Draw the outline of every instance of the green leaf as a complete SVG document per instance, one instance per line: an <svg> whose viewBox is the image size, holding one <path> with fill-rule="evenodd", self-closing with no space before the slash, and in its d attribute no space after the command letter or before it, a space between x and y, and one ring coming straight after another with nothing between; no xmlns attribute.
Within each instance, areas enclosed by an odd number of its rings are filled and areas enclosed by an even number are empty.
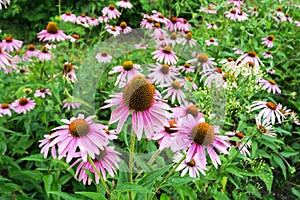
<svg viewBox="0 0 300 200"><path fill-rule="evenodd" d="M274 161L279 165L283 173L285 180L286 178L286 167L284 163L281 158L277 155L273 154L275 155L272 156Z"/></svg>
<svg viewBox="0 0 300 200"><path fill-rule="evenodd" d="M263 164L262 169L262 171L258 177L264 182L266 186L269 193L271 192L273 180L273 174L271 169L267 164Z"/></svg>
<svg viewBox="0 0 300 200"><path fill-rule="evenodd" d="M174 177L170 177L167 181L167 183L166 181L167 185L175 186L179 186L185 184L186 184L195 180L196 180L196 178L188 177L178 177L172 176Z"/></svg>
<svg viewBox="0 0 300 200"><path fill-rule="evenodd" d="M66 192L52 191L48 192L55 195L56 195L66 200L76 200L74 199L78 200L82 200L85 198L80 198L79 196L65 193Z"/></svg>
<svg viewBox="0 0 300 200"><path fill-rule="evenodd" d="M256 197L260 199L262 198L261 194L257 187L256 187L251 184L246 185L248 186L247 191Z"/></svg>
<svg viewBox="0 0 300 200"><path fill-rule="evenodd" d="M217 191L216 191L214 195L213 196L215 200L230 200L227 195L221 193Z"/></svg>
<svg viewBox="0 0 300 200"><path fill-rule="evenodd" d="M75 194L78 194L89 198L95 200L106 200L107 198L103 195L99 193L95 192L83 192L79 191L81 192L75 192Z"/></svg>
<svg viewBox="0 0 300 200"><path fill-rule="evenodd" d="M299 200L300 198L300 194L299 190L298 190L294 188L291 189L293 194L298 197Z"/></svg>
<svg viewBox="0 0 300 200"><path fill-rule="evenodd" d="M22 158L21 161L25 161L23 160L30 161L44 162L48 160L44 158L42 154L35 154L33 155L32 155Z"/></svg>
<svg viewBox="0 0 300 200"><path fill-rule="evenodd" d="M163 193L160 197L160 200L170 200L170 198L167 194Z"/></svg>
<svg viewBox="0 0 300 200"><path fill-rule="evenodd" d="M168 166L166 166L158 170L157 170L150 172L138 182L141 185L146 186L153 183L153 182L163 174L169 170L170 166L169 164Z"/></svg>
<svg viewBox="0 0 300 200"><path fill-rule="evenodd" d="M45 191L46 192L48 199L50 196L50 194L48 193L51 189L51 187L53 180L53 176L50 174L48 175L43 176L43 179Z"/></svg>
<svg viewBox="0 0 300 200"><path fill-rule="evenodd" d="M257 142L253 141L251 146L252 146L251 150L251 154L252 158L255 158L256 153L258 145L257 146Z"/></svg>
<svg viewBox="0 0 300 200"><path fill-rule="evenodd" d="M142 186L134 183L127 182L127 183L122 184L118 186L114 189L114 191L123 192L134 191L138 193L153 193L153 192L145 187Z"/></svg>
<svg viewBox="0 0 300 200"><path fill-rule="evenodd" d="M280 153L281 155L287 158L293 156L295 156L299 154L299 152L293 151L284 151Z"/></svg>

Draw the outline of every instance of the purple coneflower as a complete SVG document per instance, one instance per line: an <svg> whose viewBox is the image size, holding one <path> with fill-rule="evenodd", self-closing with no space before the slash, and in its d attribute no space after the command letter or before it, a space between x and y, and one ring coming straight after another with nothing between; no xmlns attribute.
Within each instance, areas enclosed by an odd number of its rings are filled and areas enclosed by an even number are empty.
<svg viewBox="0 0 300 200"><path fill-rule="evenodd" d="M58 30L57 24L53 22L49 22L47 26L46 25L46 30L43 30L37 34L40 41L59 41L57 42L63 41L67 39L67 37L63 32L62 30Z"/></svg>
<svg viewBox="0 0 300 200"><path fill-rule="evenodd" d="M35 105L35 101L30 99L31 98L22 97L21 98L17 100L11 104L11 108L17 113L19 114L22 113L26 113L28 111L33 110L36 104Z"/></svg>
<svg viewBox="0 0 300 200"><path fill-rule="evenodd" d="M243 2L239 0L228 0L226 3L227 5L232 4L234 4L234 6L239 8L240 7L243 5Z"/></svg>
<svg viewBox="0 0 300 200"><path fill-rule="evenodd" d="M0 70L1 68L5 70L6 68L6 66L10 66L10 60L12 59L11 55L4 51L0 45Z"/></svg>
<svg viewBox="0 0 300 200"><path fill-rule="evenodd" d="M76 33L74 33L72 34L67 36L67 37L71 43L73 43L77 41L79 38L80 40L80 35Z"/></svg>
<svg viewBox="0 0 300 200"><path fill-rule="evenodd" d="M51 60L52 54L51 54L46 46L42 46L40 51L38 52L37 56L38 60L43 61Z"/></svg>
<svg viewBox="0 0 300 200"><path fill-rule="evenodd" d="M177 144L179 149L186 149L188 148L186 160L191 160L197 156L200 161L200 165L204 170L206 167L206 156L205 149L206 149L216 169L221 163L220 159L215 150L216 149L225 154L229 153L226 149L231 145L225 141L229 139L229 136L224 136L218 135L219 131L219 127L213 126L206 122L204 118L202 118L198 121L194 120L196 119L189 114L185 120L179 120L177 131L179 132L174 133L175 137L179 137L182 139L180 143Z"/></svg>
<svg viewBox="0 0 300 200"><path fill-rule="evenodd" d="M197 65L197 66L201 67L201 70L205 70L204 71L211 68L216 65L218 65L213 61L216 59L212 58L209 58L207 54L205 53L201 53L197 54L196 58L192 59L186 62L191 63L196 63Z"/></svg>
<svg viewBox="0 0 300 200"><path fill-rule="evenodd" d="M172 96L171 100L172 104L174 103L177 98L178 103L180 104L185 101L186 95L183 93L182 88L183 90L183 86L182 82L186 80L183 79L183 80L178 79L168 84L162 85L165 87L167 87L168 88L161 93L165 93L166 91L166 96L165 94L164 99L168 98L168 97Z"/></svg>
<svg viewBox="0 0 300 200"><path fill-rule="evenodd" d="M112 99L104 101L109 104L100 108L101 109L108 108L114 106L119 106L114 110L112 111L111 118L109 123L113 123L119 121L117 128L118 131L120 131L131 112L132 114L132 123L133 129L139 141L141 139L144 131L148 139L151 139L152 136L157 127L168 126L168 121L169 113L166 111L171 108L159 98L160 93L154 89L153 85L143 76L136 76L127 84L122 93L111 95Z"/></svg>
<svg viewBox="0 0 300 200"><path fill-rule="evenodd" d="M153 18L152 18L148 17L150 18L144 19L142 20L140 25L143 27L144 27L149 30L151 30L152 29L154 25L153 22L154 22Z"/></svg>
<svg viewBox="0 0 300 200"><path fill-rule="evenodd" d="M1 45L2 49L7 51L8 52L13 52L15 50L17 51L21 49L23 42L24 41L17 40L12 37L13 36L8 36L2 41Z"/></svg>
<svg viewBox="0 0 300 200"><path fill-rule="evenodd" d="M177 127L177 122L173 120L170 120L169 122L169 126L165 126L161 127L155 134L154 133L151 139L154 140L159 140L158 145L159 143L159 150L164 150L162 149L169 148L171 146L173 138L172 134L178 131L172 129Z"/></svg>
<svg viewBox="0 0 300 200"><path fill-rule="evenodd" d="M99 16L99 18L98 19L100 23L107 23L109 21L108 17L103 15L104 16Z"/></svg>
<svg viewBox="0 0 300 200"><path fill-rule="evenodd" d="M281 94L281 90L280 89L277 85L275 81L271 79L269 80L261 79L263 80L259 80L259 82L263 85L263 89L269 89L267 90L270 94L271 91L274 95L277 91L277 93Z"/></svg>
<svg viewBox="0 0 300 200"><path fill-rule="evenodd" d="M262 109L258 115L258 118L262 118L264 119L266 123L271 122L273 123L271 124L275 124L276 117L279 123L281 123L282 119L286 118L285 117L280 111L275 103L271 102L258 101L254 101L254 103L250 106L252 107L251 111L257 110L258 109Z"/></svg>
<svg viewBox="0 0 300 200"><path fill-rule="evenodd" d="M75 14L73 14L70 12L66 12L59 17L65 22L70 22L75 24L76 22L76 18Z"/></svg>
<svg viewBox="0 0 300 200"><path fill-rule="evenodd" d="M177 107L171 109L173 117L177 119L180 118L185 118L189 115L190 115L195 118L196 121L198 121L202 118L204 118L203 114L202 114L194 104L185 102L184 104Z"/></svg>
<svg viewBox="0 0 300 200"><path fill-rule="evenodd" d="M243 65L249 62L250 62L254 63L254 67L257 69L261 68L260 67L259 65L261 64L263 67L264 65L261 61L257 56L257 54L253 51L249 51L249 52L239 57L236 61L237 65L239 62L242 66Z"/></svg>
<svg viewBox="0 0 300 200"><path fill-rule="evenodd" d="M74 102L72 98L68 98L64 100L63 99L63 104L64 102L63 108L67 108L67 110L71 110L71 108L75 110L76 109L80 108L81 104L82 103Z"/></svg>
<svg viewBox="0 0 300 200"><path fill-rule="evenodd" d="M169 19L166 26L166 29L170 31L170 32L175 31L177 31L178 30L180 25L180 21L178 21L176 17L171 17L170 21Z"/></svg>
<svg viewBox="0 0 300 200"><path fill-rule="evenodd" d="M65 62L63 68L63 77L67 79L67 80L71 82L75 82L77 79L75 72L75 69L78 69L78 67L68 62Z"/></svg>
<svg viewBox="0 0 300 200"><path fill-rule="evenodd" d="M193 66L189 63L185 63L184 65L180 66L178 66L178 70L182 72L193 73L194 73L195 69L195 66Z"/></svg>
<svg viewBox="0 0 300 200"><path fill-rule="evenodd" d="M0 103L0 115L3 116L1 115L6 115L11 116L11 113L10 108L11 108L10 104L6 103L2 103L1 105Z"/></svg>
<svg viewBox="0 0 300 200"><path fill-rule="evenodd" d="M153 33L150 35L157 39L161 37L165 37L166 36L166 32L162 29L160 23L155 23L154 26Z"/></svg>
<svg viewBox="0 0 300 200"><path fill-rule="evenodd" d="M34 95L36 97L40 97L45 98L47 93L49 95L51 96L52 94L50 90L51 89L41 88L38 90L37 89Z"/></svg>
<svg viewBox="0 0 300 200"><path fill-rule="evenodd" d="M89 25L90 26L95 26L99 25L99 23L98 19L94 17L90 17L90 19L89 17L87 21Z"/></svg>
<svg viewBox="0 0 300 200"><path fill-rule="evenodd" d="M241 154L247 156L247 155L250 156L250 153L248 149L252 148L251 147L251 141L249 141L246 143L241 140L246 140L247 138L243 132L237 131L233 131L235 132L226 132L225 134L230 137L236 137L241 141L239 142L233 141L229 141L232 145L233 146L239 147L237 148L239 149Z"/></svg>
<svg viewBox="0 0 300 200"><path fill-rule="evenodd" d="M178 36L176 32L172 32L170 35L170 37L166 39L166 43L171 46L173 47L177 44L181 43L181 40Z"/></svg>
<svg viewBox="0 0 300 200"><path fill-rule="evenodd" d="M209 46L211 45L218 46L218 41L217 43L216 39L212 38L210 39L205 41L206 45Z"/></svg>
<svg viewBox="0 0 300 200"><path fill-rule="evenodd" d="M192 39L192 33L190 32L186 33L185 35L181 40L181 44L185 46L185 45L189 44L190 47L196 46L197 42L196 40Z"/></svg>
<svg viewBox="0 0 300 200"><path fill-rule="evenodd" d="M188 172L190 177L196 178L200 178L199 170L204 176L206 175L204 171L205 170L206 170L206 162L200 161L200 157L197 153L193 158L189 160L186 157L184 160L178 167L176 170L177 171L182 171L180 175L182 177ZM174 157L173 161L176 163L180 161L182 158L183 156L179 151Z"/></svg>
<svg viewBox="0 0 300 200"><path fill-rule="evenodd" d="M241 54L241 55L245 53L240 49L235 47L231 49L234 50L234 54Z"/></svg>
<svg viewBox="0 0 300 200"><path fill-rule="evenodd" d="M88 24L88 21L89 17L85 15L87 14L83 13L76 18L76 23L79 24L83 24L81 25Z"/></svg>
<svg viewBox="0 0 300 200"><path fill-rule="evenodd" d="M36 50L34 45L33 44L29 44L25 53L28 58L37 56L39 52L40 51Z"/></svg>
<svg viewBox="0 0 300 200"><path fill-rule="evenodd" d="M217 12L215 9L217 7L213 4L210 4L206 7L202 7L200 8L200 12L204 12L208 14L215 14L216 16Z"/></svg>
<svg viewBox="0 0 300 200"><path fill-rule="evenodd" d="M106 24L105 26L105 30L109 33L115 36L119 35L120 34L120 30L115 27L111 25Z"/></svg>
<svg viewBox="0 0 300 200"><path fill-rule="evenodd" d="M202 75L200 81L204 80L202 79L205 78L204 85L208 87L209 87L213 84L217 84L217 86L222 86L224 83L225 82L223 78L225 75L225 74L222 69L223 68L215 68L213 69L202 70L204 71L200 72L200 75Z"/></svg>
<svg viewBox="0 0 300 200"><path fill-rule="evenodd" d="M103 51L101 52L96 54L96 60L97 58L98 62L103 63L108 63L112 60L112 56L107 53L109 52L105 51Z"/></svg>
<svg viewBox="0 0 300 200"><path fill-rule="evenodd" d="M237 8L234 8L229 11L225 11L224 13L225 17L229 18L231 20L236 20L237 18L237 13L241 11Z"/></svg>
<svg viewBox="0 0 300 200"><path fill-rule="evenodd" d="M169 20L166 18L165 18L163 14L159 12L155 12L157 13L153 13L152 17L155 22L162 23L166 25L167 23L168 25Z"/></svg>
<svg viewBox="0 0 300 200"><path fill-rule="evenodd" d="M248 14L247 14L241 10L237 13L236 18L238 21L244 21L248 19Z"/></svg>
<svg viewBox="0 0 300 200"><path fill-rule="evenodd" d="M182 18L177 18L177 21L179 21L178 29L182 32L185 32L190 30L191 26L191 24L186 20L188 19Z"/></svg>
<svg viewBox="0 0 300 200"><path fill-rule="evenodd" d="M100 150L100 153L96 155L93 159L93 161L97 169L97 171L101 173L105 182L107 178L106 174L106 170L112 178L116 173L116 169L120 168L118 163L122 160L117 156L121 154L120 153L115 151L113 146L108 146L110 147L104 147L104 150ZM85 186L86 182L89 186L92 182L92 179L86 171L87 170L94 174L96 184L99 184L100 177L99 177L98 173L96 173L93 167L90 162L86 161L83 161L81 158L77 160L70 166L70 168L77 164L78 163L80 163L77 168L76 170L75 177L80 183L81 180Z"/></svg>
<svg viewBox="0 0 300 200"><path fill-rule="evenodd" d="M114 4L109 4L109 6L108 7L104 7L102 10L103 15L108 16L108 19L114 19L120 17L121 13L116 9L115 8Z"/></svg>
<svg viewBox="0 0 300 200"><path fill-rule="evenodd" d="M153 58L159 62L163 62L170 65L175 65L177 62L178 58L175 53L176 52L173 52L171 47L170 46L166 46L162 48L151 53L153 56L154 54Z"/></svg>
<svg viewBox="0 0 300 200"><path fill-rule="evenodd" d="M52 142L53 138L50 138L50 137L53 132L52 132L49 134L44 135L44 139L38 141L40 142L39 146L41 149L40 153L44 155L44 158L47 158L50 147L50 143ZM57 158L57 154L56 145L53 145L51 148L51 156L55 159Z"/></svg>
<svg viewBox="0 0 300 200"><path fill-rule="evenodd" d="M256 116L255 119L257 128L260 133L267 136L271 137L275 137L277 136L270 122L266 122L265 120L262 121L260 117Z"/></svg>
<svg viewBox="0 0 300 200"><path fill-rule="evenodd" d="M132 9L133 7L133 5L127 0L122 0L118 2L117 1L116 5L122 8L128 9Z"/></svg>
<svg viewBox="0 0 300 200"><path fill-rule="evenodd" d="M139 64L135 64L131 61L126 61L124 62L123 62L122 66L117 66L112 69L109 73L110 74L116 73L120 73L117 78L115 85L119 85L120 88L126 86L127 83L132 80L135 76L140 75L142 70L140 65Z"/></svg>
<svg viewBox="0 0 300 200"><path fill-rule="evenodd" d="M275 35L269 35L268 37L264 38L262 38L262 42L263 40L262 44L265 44L268 48L272 48L273 46L273 42L275 37L273 36Z"/></svg>
<svg viewBox="0 0 300 200"><path fill-rule="evenodd" d="M132 28L128 26L126 22L121 22L119 26L116 28L120 31L118 32L121 32L125 34L127 34L132 31Z"/></svg>
<svg viewBox="0 0 300 200"><path fill-rule="evenodd" d="M83 114L79 114L77 118L73 116L70 120L66 119L62 119L61 121L66 124L53 129L52 128L53 133L47 138L52 140L49 146L50 147L57 145L58 149L59 159L65 156L68 163L72 160L72 158L76 157L77 148L80 148L79 154L83 161L86 162L88 154L94 160L99 153L100 155L100 150L104 150L105 147L108 143L108 139L106 133L103 131L104 125L97 123L91 120L97 116L90 116L85 119Z"/></svg>
<svg viewBox="0 0 300 200"><path fill-rule="evenodd" d="M149 77L153 83L161 85L167 83L171 83L177 74L176 67L174 66L170 66L166 64L160 65L162 64L157 63L157 65L150 65L150 68L148 69L151 73L148 75Z"/></svg>
<svg viewBox="0 0 300 200"><path fill-rule="evenodd" d="M214 23L210 23L206 24L207 28L210 29L217 29L218 28L216 24Z"/></svg>
<svg viewBox="0 0 300 200"><path fill-rule="evenodd" d="M272 53L268 50L267 51L262 53L262 54L264 58L268 58L273 59Z"/></svg>

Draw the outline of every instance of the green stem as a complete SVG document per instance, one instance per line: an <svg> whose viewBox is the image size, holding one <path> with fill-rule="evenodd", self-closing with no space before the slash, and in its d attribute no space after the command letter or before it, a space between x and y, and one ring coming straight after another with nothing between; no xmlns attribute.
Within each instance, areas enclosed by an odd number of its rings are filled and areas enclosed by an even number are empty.
<svg viewBox="0 0 300 200"><path fill-rule="evenodd" d="M102 175L98 170L95 165L93 161L90 157L91 156L88 156L88 160L92 166L95 172L96 172L100 179L109 197L110 197L111 193L111 192L108 185L106 183L102 176Z"/></svg>
<svg viewBox="0 0 300 200"><path fill-rule="evenodd" d="M129 163L129 180L132 184L133 182L133 158L135 143L135 135L133 131L131 131L130 148ZM128 192L129 198L131 200L132 198L132 193L130 191Z"/></svg>
<svg viewBox="0 0 300 200"><path fill-rule="evenodd" d="M155 193L150 196L150 200L151 200L155 197L154 196L158 190L159 190L162 185L175 171L178 167L184 160L186 158L186 154L185 154L172 169L159 183L159 184L155 187L154 192Z"/></svg>
<svg viewBox="0 0 300 200"><path fill-rule="evenodd" d="M42 80L43 74L44 73L45 61L42 61L42 66L40 74L40 80Z"/></svg>

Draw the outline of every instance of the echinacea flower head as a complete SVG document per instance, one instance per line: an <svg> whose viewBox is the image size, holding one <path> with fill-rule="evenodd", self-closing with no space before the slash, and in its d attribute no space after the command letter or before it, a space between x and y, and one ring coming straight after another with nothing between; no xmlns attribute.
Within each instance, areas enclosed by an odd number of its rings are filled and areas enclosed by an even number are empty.
<svg viewBox="0 0 300 200"><path fill-rule="evenodd" d="M193 73L195 71L195 67L193 66L189 63L185 63L184 65L178 67L178 70L182 72Z"/></svg>
<svg viewBox="0 0 300 200"><path fill-rule="evenodd" d="M127 34L132 31L132 28L128 26L126 22L122 21L124 22L121 22L119 26L116 28L119 29L120 32L126 34Z"/></svg>
<svg viewBox="0 0 300 200"><path fill-rule="evenodd" d="M238 8L234 8L229 11L224 12L225 17L229 18L230 20L234 20L234 22L237 18L239 10Z"/></svg>
<svg viewBox="0 0 300 200"><path fill-rule="evenodd" d="M102 11L103 15L108 16L108 19L115 19L119 17L120 17L121 13L116 9L115 8L114 4L109 4L109 6L102 9Z"/></svg>
<svg viewBox="0 0 300 200"><path fill-rule="evenodd" d="M260 133L267 136L271 137L275 137L277 136L270 122L267 123L264 119L263 122L257 115L255 118L257 128Z"/></svg>
<svg viewBox="0 0 300 200"><path fill-rule="evenodd" d="M141 75L141 70L142 72L141 66L137 64L135 64L131 61L124 61L122 65L123 66L117 66L112 69L109 73L110 74L116 73L120 73L117 78L115 85L118 85L120 88L123 87L131 80L136 76L139 75Z"/></svg>
<svg viewBox="0 0 300 200"><path fill-rule="evenodd" d="M0 116L5 115L11 116L11 113L10 108L11 108L10 104L6 103L2 103L1 105L0 103Z"/></svg>
<svg viewBox="0 0 300 200"><path fill-rule="evenodd" d="M156 64L158 65L152 65L149 67L149 71L152 72L148 75L150 79L151 79L153 83L162 85L163 84L167 83L171 83L175 77L177 75L175 66L169 66L168 64L164 64L162 65L158 63Z"/></svg>
<svg viewBox="0 0 300 200"><path fill-rule="evenodd" d="M273 79L267 80L263 79L259 81L263 86L263 89L268 89L266 90L270 93L271 91L273 94L277 93L281 94L281 90L280 89L277 85L275 81Z"/></svg>
<svg viewBox="0 0 300 200"><path fill-rule="evenodd" d="M205 78L204 85L209 87L213 84L218 84L216 85L220 86L224 85L224 81L225 82L223 78L225 76L225 72L223 72L222 68L216 68L214 69L208 69L204 71L204 69L201 73L200 71L200 75L202 75L200 81L202 81L204 77Z"/></svg>
<svg viewBox="0 0 300 200"><path fill-rule="evenodd" d="M231 145L226 141L230 138L228 136L224 136L218 135L219 131L219 127L213 126L206 122L204 118L202 118L198 121L194 120L196 119L189 114L185 120L179 120L178 127L178 132L175 133L175 137L179 137L183 140L176 144L178 149L184 149L188 148L186 160L191 160L197 156L200 161L200 165L204 170L206 167L206 156L205 149L206 149L216 169L221 163L220 159L215 150L216 149L222 153L226 154L230 153L226 150Z"/></svg>
<svg viewBox="0 0 300 200"><path fill-rule="evenodd" d="M240 140L239 142L235 141L233 141L231 140L230 142L232 146L238 147L238 150L239 148L241 154L247 156L247 155L250 156L250 154L249 150L251 147L251 141L245 142L241 140L245 140L247 139L246 135L242 132L238 131L233 131L235 132L226 132L225 134L230 137L236 137Z"/></svg>
<svg viewBox="0 0 300 200"><path fill-rule="evenodd" d="M96 58L98 61L98 62L103 63L108 63L112 60L112 56L107 53L109 52L105 51L101 51L100 53L97 53Z"/></svg>
<svg viewBox="0 0 300 200"><path fill-rule="evenodd" d="M275 124L276 118L280 124L283 118L284 119L285 117L280 111L278 107L275 103L271 102L258 101L254 101L254 103L250 106L252 107L251 111L253 111L258 109L262 109L258 115L258 118L262 118L264 119L266 123L271 122L273 123L271 124Z"/></svg>
<svg viewBox="0 0 300 200"><path fill-rule="evenodd" d="M139 140L141 139L144 131L147 138L150 140L154 132L158 127L167 126L169 125L168 121L169 113L166 111L171 108L158 97L160 96L159 92L154 89L154 87L145 77L138 75L128 82L122 93L111 95L112 99L106 100L107 105L100 108L100 109L109 108L107 107L117 106L117 108L112 111L111 118L109 123L114 123L118 121L117 131L121 130L125 122L132 112L132 124L133 130Z"/></svg>
<svg viewBox="0 0 300 200"><path fill-rule="evenodd" d="M226 3L227 5L232 4L234 4L234 6L239 8L240 7L243 5L243 2L239 0L228 0Z"/></svg>
<svg viewBox="0 0 300 200"><path fill-rule="evenodd" d="M186 158L184 160L178 167L176 170L177 171L182 171L180 175L180 176L184 177L186 173L188 173L190 177L196 178L200 178L200 176L199 172L201 172L204 176L206 175L204 171L205 169L206 171L206 164L202 163L202 165L200 165L201 162L199 158L200 157L199 155L195 155L194 158L193 158L189 160ZM174 157L173 161L176 163L180 161L181 160L183 156L182 153L178 152Z"/></svg>
<svg viewBox="0 0 300 200"><path fill-rule="evenodd" d="M272 48L273 46L273 42L275 38L275 36L273 35L269 35L268 37L264 38L262 38L262 42L263 40L262 44L265 44L268 48Z"/></svg>
<svg viewBox="0 0 300 200"><path fill-rule="evenodd" d="M268 50L262 53L262 54L264 58L268 58L273 59L272 53Z"/></svg>
<svg viewBox="0 0 300 200"><path fill-rule="evenodd" d="M35 101L30 99L31 98L22 97L20 98L14 102L13 102L11 106L14 111L19 114L21 113L25 113L24 114L28 111L29 111L33 110L36 104L35 105Z"/></svg>
<svg viewBox="0 0 300 200"><path fill-rule="evenodd" d="M50 21L46 27L46 30L42 30L42 31L38 33L38 37L40 41L56 41L58 42L63 41L67 39L67 37L63 32L62 30L59 30L56 24L57 23L51 22Z"/></svg>
<svg viewBox="0 0 300 200"><path fill-rule="evenodd" d="M99 25L99 22L97 18L93 17L89 17L87 21L89 26L95 26Z"/></svg>
<svg viewBox="0 0 300 200"><path fill-rule="evenodd" d="M151 53L153 56L154 54L153 58L159 62L163 62L170 65L175 65L177 62L178 58L175 53L176 52L173 52L171 47L170 46L166 46L162 48Z"/></svg>
<svg viewBox="0 0 300 200"><path fill-rule="evenodd" d="M39 51L37 50L36 49L34 45L33 44L29 44L25 53L26 55L26 56L30 58L30 57L34 57L38 55Z"/></svg>
<svg viewBox="0 0 300 200"><path fill-rule="evenodd" d="M181 40L181 44L183 45L187 45L187 44L191 47L196 46L197 42L196 40L192 39L192 33L190 32L186 33L185 35Z"/></svg>
<svg viewBox="0 0 300 200"><path fill-rule="evenodd" d="M42 46L40 51L38 52L37 56L38 60L43 61L51 60L52 55L49 51L49 50L46 46Z"/></svg>
<svg viewBox="0 0 300 200"><path fill-rule="evenodd" d="M199 69L206 71L204 70L211 69L214 65L218 65L213 61L216 59L212 58L209 58L207 54L205 53L201 53L197 54L196 58L192 59L186 62L191 63L195 63L201 68Z"/></svg>
<svg viewBox="0 0 300 200"><path fill-rule="evenodd" d="M64 66L63 67L63 77L67 79L67 80L71 82L75 82L77 79L75 72L75 69L78 69L78 67L68 62L65 62Z"/></svg>
<svg viewBox="0 0 300 200"><path fill-rule="evenodd" d="M15 50L17 51L21 49L23 42L24 41L17 40L12 37L13 36L8 36L2 41L1 45L2 49L7 51L8 52L13 52Z"/></svg>
<svg viewBox="0 0 300 200"><path fill-rule="evenodd" d="M34 95L36 97L40 97L45 98L47 93L49 95L51 96L52 94L50 90L51 89L44 88L40 88L38 91L37 89Z"/></svg>
<svg viewBox="0 0 300 200"><path fill-rule="evenodd" d="M261 64L263 67L264 65L258 57L256 53L253 51L249 51L249 52L239 57L236 61L236 63L240 63L242 65L247 64L245 63L252 62L254 64L254 68L257 69L259 69Z"/></svg>
<svg viewBox="0 0 300 200"><path fill-rule="evenodd" d="M194 104L185 102L184 104L177 107L171 109L173 117L177 119L180 118L185 118L190 115L195 118L196 121L198 121L203 118L205 117L203 115L199 110Z"/></svg>
<svg viewBox="0 0 300 200"><path fill-rule="evenodd" d="M72 117L70 120L66 119L60 120L66 124L53 129L52 128L53 133L48 138L52 140L49 146L51 147L57 145L58 149L59 159L65 156L68 163L72 160L72 158L76 157L76 153L79 152L80 156L85 163L87 160L87 156L89 156L94 160L99 153L100 155L100 150L104 150L108 143L108 139L106 133L103 131L104 125L97 123L92 120L96 116L90 116L85 119L83 114L79 114L78 117Z"/></svg>
<svg viewBox="0 0 300 200"><path fill-rule="evenodd" d="M183 90L183 86L182 81L186 81L184 80L180 81L182 80L177 79L168 84L164 85L164 86L168 88L162 92L165 93L166 91L166 96L165 94L164 99L166 99L170 97L171 95L171 100L172 104L174 103L177 98L178 103L181 104L186 99L186 95L184 94L182 90Z"/></svg>
<svg viewBox="0 0 300 200"><path fill-rule="evenodd" d="M105 30L109 33L115 36L116 36L120 34L120 30L114 26L113 26L106 24L105 26Z"/></svg>
<svg viewBox="0 0 300 200"><path fill-rule="evenodd" d="M218 28L216 24L214 23L207 23L206 25L208 29L217 29Z"/></svg>
<svg viewBox="0 0 300 200"><path fill-rule="evenodd" d="M122 8L128 9L132 9L133 7L133 5L127 0L122 0L118 2L117 1L116 5Z"/></svg>
<svg viewBox="0 0 300 200"><path fill-rule="evenodd" d="M218 46L218 43L216 39L212 38L210 39L205 41L206 45L209 46L211 45Z"/></svg>
<svg viewBox="0 0 300 200"><path fill-rule="evenodd" d="M159 143L159 150L164 150L162 149L169 148L171 146L173 138L172 134L178 131L172 129L177 127L177 122L173 120L170 120L169 122L169 126L165 126L160 128L160 130L156 131L156 133L152 135L152 140L159 140L158 145Z"/></svg>
<svg viewBox="0 0 300 200"><path fill-rule="evenodd" d="M44 135L44 139L38 141L40 142L39 146L41 149L41 154L43 154L45 159L46 158L47 158L50 147L50 143L51 143L53 139L50 138L50 137L53 132L52 132L49 134ZM56 145L53 145L51 148L51 155L55 160L57 157L57 150Z"/></svg>
<svg viewBox="0 0 300 200"><path fill-rule="evenodd" d="M151 30L152 29L154 25L153 22L154 22L153 18L150 17L142 20L140 25L143 27L144 27L149 30Z"/></svg>
<svg viewBox="0 0 300 200"><path fill-rule="evenodd" d="M248 19L248 14L247 14L241 10L237 13L236 19L239 21L244 21Z"/></svg>
<svg viewBox="0 0 300 200"><path fill-rule="evenodd" d="M70 12L66 12L59 17L65 22L70 22L75 24L76 22L76 15Z"/></svg>
<svg viewBox="0 0 300 200"><path fill-rule="evenodd" d="M6 66L10 66L10 60L12 60L12 59L11 55L4 51L0 45L0 69L3 68L1 69L6 69Z"/></svg>
<svg viewBox="0 0 300 200"><path fill-rule="evenodd" d="M116 173L116 169L120 168L119 167L119 163L121 160L119 157L120 153L115 151L113 146L107 146L109 147L104 147L104 149L99 151L101 152L100 153L96 155L93 161L96 167L97 171L101 173L105 182L107 179L106 171L113 178ZM87 170L94 174L96 184L99 184L100 177L99 176L95 171L92 165L89 161L84 161L80 158L74 162L70 167L70 168L79 163L76 170L75 177L80 183L81 180L85 186L86 182L89 186L92 182L92 179L88 174L86 171Z"/></svg>

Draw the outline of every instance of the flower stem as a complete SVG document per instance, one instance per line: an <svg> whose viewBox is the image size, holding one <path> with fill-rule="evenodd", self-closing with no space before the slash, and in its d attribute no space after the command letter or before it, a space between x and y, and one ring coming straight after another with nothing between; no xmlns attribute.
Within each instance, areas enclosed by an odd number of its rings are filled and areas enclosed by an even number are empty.
<svg viewBox="0 0 300 200"><path fill-rule="evenodd" d="M110 197L111 193L111 192L108 185L107 184L103 178L103 177L102 175L96 167L93 161L90 157L91 156L88 156L88 160L92 166L95 172L96 172L100 179L109 197Z"/></svg>
<svg viewBox="0 0 300 200"><path fill-rule="evenodd" d="M133 182L133 175L132 177L133 169L133 157L135 141L135 135L133 131L131 131L130 147L129 162L129 180L132 184ZM132 198L132 193L130 191L128 192L129 198L131 200Z"/></svg>
<svg viewBox="0 0 300 200"><path fill-rule="evenodd" d="M155 197L154 196L158 190L159 190L162 185L175 171L178 167L184 160L186 158L186 154L185 154L172 169L159 183L159 184L155 187L154 192L155 193L150 196L150 200L151 200Z"/></svg>

